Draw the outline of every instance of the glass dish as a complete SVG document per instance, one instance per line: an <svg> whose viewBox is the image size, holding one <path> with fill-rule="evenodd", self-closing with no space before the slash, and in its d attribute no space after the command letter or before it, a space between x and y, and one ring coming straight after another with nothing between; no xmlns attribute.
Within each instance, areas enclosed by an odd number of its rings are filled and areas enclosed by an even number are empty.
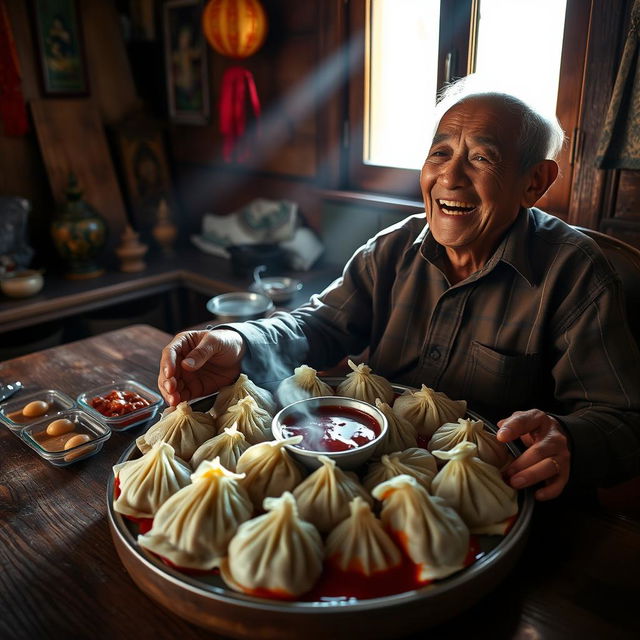
<svg viewBox="0 0 640 640"><path fill-rule="evenodd" d="M76 406L75 401L67 395L57 390L51 389L46 390L38 390L27 393L21 393L14 398L0 405L0 418L12 431L16 432L28 425L50 418L57 416L62 412L70 409ZM49 403L49 408L46 413L38 416L30 417L26 417L22 415L22 409L31 402L40 400Z"/></svg>
<svg viewBox="0 0 640 640"><path fill-rule="evenodd" d="M74 431L60 436L46 436L46 428L53 420L49 418L22 427L19 434L23 441L44 459L56 466L67 466L98 453L111 434L110 429L79 408L75 408L56 414L55 419L66 418L75 424ZM65 442L77 434L88 434L90 440L64 450Z"/></svg>
<svg viewBox="0 0 640 640"><path fill-rule="evenodd" d="M77 403L86 412L114 431L122 431L142 425L155 417L163 401L161 396L144 385L134 380L126 380L118 382L113 382L85 391L78 396ZM135 393L147 401L148 405L124 414L111 417L103 415L90 404L92 399L98 396L104 396L113 391L129 391Z"/></svg>

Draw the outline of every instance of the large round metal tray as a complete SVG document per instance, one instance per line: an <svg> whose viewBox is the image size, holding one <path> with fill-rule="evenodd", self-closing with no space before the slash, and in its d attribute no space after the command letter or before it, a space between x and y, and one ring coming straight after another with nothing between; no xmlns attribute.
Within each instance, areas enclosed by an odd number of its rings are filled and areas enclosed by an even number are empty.
<svg viewBox="0 0 640 640"><path fill-rule="evenodd" d="M218 576L193 577L174 570L137 545L134 525L113 510L114 479L111 475L107 488L108 520L113 541L121 561L138 587L163 606L185 619L202 627L234 638L297 639L303 636L308 640L329 638L336 640L357 637L376 638L393 638L421 630L450 618L472 605L499 584L518 559L525 544L534 506L533 493L529 490L519 491L519 512L516 522L506 536L478 536L483 556L467 569L422 588L386 597L363 600L351 599L330 599L312 602L283 602L249 596L230 590ZM133 442L123 453L119 462L135 459L140 453ZM483 420L489 429L495 432L497 428L470 410L469 417ZM330 384L336 384L343 378L323 378ZM393 385L399 394L409 388L401 385ZM508 444L513 455L520 453L514 445Z"/></svg>

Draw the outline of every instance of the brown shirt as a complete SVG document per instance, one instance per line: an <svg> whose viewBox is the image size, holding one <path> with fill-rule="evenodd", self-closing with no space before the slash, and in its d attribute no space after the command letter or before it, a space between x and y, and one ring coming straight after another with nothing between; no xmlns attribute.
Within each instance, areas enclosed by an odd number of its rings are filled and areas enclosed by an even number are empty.
<svg viewBox="0 0 640 640"><path fill-rule="evenodd" d="M321 369L336 364L342 357L370 348L367 362L373 371L399 383L418 387L423 383L456 399L466 399L471 409L494 421L520 410L536 407L557 415L572 438L572 479L606 485L640 473L640 355L626 323L620 282L595 243L560 220L536 209L523 210L485 267L452 287L442 272L444 250L429 233L424 214L413 216L383 231L356 252L337 281L291 314L278 313L266 320L232 326L244 335L250 351L245 368L256 382L272 383L292 374L292 369L302 363Z"/></svg>

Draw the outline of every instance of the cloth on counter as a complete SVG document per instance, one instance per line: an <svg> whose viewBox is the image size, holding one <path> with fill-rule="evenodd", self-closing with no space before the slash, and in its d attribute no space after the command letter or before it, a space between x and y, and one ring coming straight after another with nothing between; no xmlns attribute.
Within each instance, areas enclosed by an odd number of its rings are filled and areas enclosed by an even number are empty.
<svg viewBox="0 0 640 640"><path fill-rule="evenodd" d="M235 245L258 244L279 244L285 253L290 267L296 270L309 270L324 251L324 246L311 229L301 226L296 203L284 200L274 201L263 199L256 199L243 208L228 215L220 216L208 213L203 216L201 235L191 235L191 242L203 252L226 258L231 257L226 248Z"/></svg>

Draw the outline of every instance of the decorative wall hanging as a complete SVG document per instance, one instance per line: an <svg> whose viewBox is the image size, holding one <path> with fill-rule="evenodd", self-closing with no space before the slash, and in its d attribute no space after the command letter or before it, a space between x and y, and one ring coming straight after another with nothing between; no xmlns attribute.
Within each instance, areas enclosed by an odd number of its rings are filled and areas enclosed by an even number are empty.
<svg viewBox="0 0 640 640"><path fill-rule="evenodd" d="M169 114L172 121L181 124L206 124L209 116L209 83L207 69L207 52L201 28L202 4L201 0L171 0L164 5L164 38Z"/></svg>
<svg viewBox="0 0 640 640"><path fill-rule="evenodd" d="M76 0L31 0L35 41L40 65L43 93L47 96L87 95L88 85L85 54L80 17Z"/></svg>
<svg viewBox="0 0 640 640"><path fill-rule="evenodd" d="M202 21L203 31L208 42L213 49L222 55L234 59L244 59L254 54L265 42L267 31L267 21L265 12L259 0L209 0L204 10ZM260 103L252 73L247 69L239 65L233 65L225 70L222 78L219 107L220 129L223 139L223 159L227 162L247 160L251 154L251 147L246 144L239 148L238 143L245 132L247 120L246 109L247 96L252 110L252 115L256 122L260 115Z"/></svg>

